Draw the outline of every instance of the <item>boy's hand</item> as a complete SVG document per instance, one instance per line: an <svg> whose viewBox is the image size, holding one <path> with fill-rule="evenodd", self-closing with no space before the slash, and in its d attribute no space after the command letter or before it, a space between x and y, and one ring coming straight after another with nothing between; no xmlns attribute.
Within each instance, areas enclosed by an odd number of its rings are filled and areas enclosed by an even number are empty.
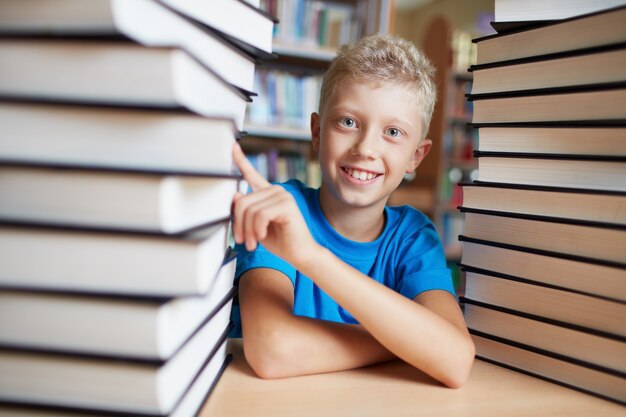
<svg viewBox="0 0 626 417"><path fill-rule="evenodd" d="M245 156L239 145L235 143L233 147L233 159L253 192L246 195L237 192L233 200L233 231L235 242L239 244L245 243L246 249L250 251L254 250L259 242L263 244L266 249L285 260L295 267L309 260L318 246L311 235L298 207L292 195L280 186L271 184L257 172Z"/></svg>

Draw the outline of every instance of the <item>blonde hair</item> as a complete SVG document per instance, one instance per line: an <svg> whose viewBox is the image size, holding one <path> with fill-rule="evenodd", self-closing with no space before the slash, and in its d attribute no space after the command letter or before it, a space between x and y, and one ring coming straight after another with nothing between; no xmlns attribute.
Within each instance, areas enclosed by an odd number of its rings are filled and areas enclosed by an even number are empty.
<svg viewBox="0 0 626 417"><path fill-rule="evenodd" d="M436 88L434 79L435 69L424 55L409 41L396 36L379 34L374 34L363 38L356 43L343 45L324 76L320 96L319 110L320 115L326 103L334 93L340 83L345 80L361 82L388 82L407 86L415 91L417 99L422 111L422 138L427 133L436 100Z"/></svg>

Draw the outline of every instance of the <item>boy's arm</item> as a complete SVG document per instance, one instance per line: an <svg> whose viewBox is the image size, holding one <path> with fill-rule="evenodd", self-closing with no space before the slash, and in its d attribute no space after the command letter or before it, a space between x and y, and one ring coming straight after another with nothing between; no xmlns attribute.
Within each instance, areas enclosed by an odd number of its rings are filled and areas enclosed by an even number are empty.
<svg viewBox="0 0 626 417"><path fill-rule="evenodd" d="M245 243L248 250L253 250L260 241L267 249L280 256L308 277L340 305L351 313L356 319L381 345L400 358L450 387L457 387L463 384L470 371L474 355L474 346L465 326L458 306L453 296L439 291L430 291L411 300L364 275L315 242L292 196L280 186L272 186L258 174L246 159L239 147L235 145L233 156L242 173L255 192L245 196L237 195L234 201L234 220L233 230L236 243ZM299 360L307 360L303 355Z"/></svg>
<svg viewBox="0 0 626 417"><path fill-rule="evenodd" d="M455 298L445 291L428 291L418 295L413 301L361 273L339 259L326 249L318 246L318 250L312 256L308 264L302 264L297 268L310 278L334 300L353 315L366 330L386 348L400 358L450 387L462 386L469 374L475 353L474 346Z"/></svg>
<svg viewBox="0 0 626 417"><path fill-rule="evenodd" d="M360 325L336 323L293 315L293 286L289 279L275 269L259 268L246 271L240 279L239 286L240 310L243 329L245 336L243 340L244 351L247 361L258 375L265 378L275 378L336 371L355 368L396 358L379 343Z"/></svg>

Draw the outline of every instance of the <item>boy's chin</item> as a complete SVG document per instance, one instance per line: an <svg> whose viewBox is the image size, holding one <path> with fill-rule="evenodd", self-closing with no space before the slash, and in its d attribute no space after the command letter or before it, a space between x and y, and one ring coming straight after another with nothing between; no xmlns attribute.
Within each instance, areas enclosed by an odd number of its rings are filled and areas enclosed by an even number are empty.
<svg viewBox="0 0 626 417"><path fill-rule="evenodd" d="M385 206L389 196L382 196L380 190L368 189L368 187L364 187L363 189L349 189L349 187L333 185L327 185L323 181L320 189L322 195L326 194L326 197L331 199L341 205L356 209L361 209L369 208L380 205L381 208Z"/></svg>
<svg viewBox="0 0 626 417"><path fill-rule="evenodd" d="M380 196L373 193L344 193L341 197L341 201L346 205L353 208L358 209L363 208L369 208L373 207L378 206L384 207L388 198L388 196L384 198Z"/></svg>

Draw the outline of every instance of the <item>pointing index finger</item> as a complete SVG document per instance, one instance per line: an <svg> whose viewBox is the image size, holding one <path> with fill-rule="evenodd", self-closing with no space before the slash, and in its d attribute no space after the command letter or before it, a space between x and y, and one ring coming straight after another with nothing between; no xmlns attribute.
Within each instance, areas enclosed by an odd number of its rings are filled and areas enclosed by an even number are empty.
<svg viewBox="0 0 626 417"><path fill-rule="evenodd" d="M260 189L270 187L271 185L261 174L260 175L246 157L238 143L234 143L233 148L233 161L235 162L246 181L251 187L254 192Z"/></svg>

